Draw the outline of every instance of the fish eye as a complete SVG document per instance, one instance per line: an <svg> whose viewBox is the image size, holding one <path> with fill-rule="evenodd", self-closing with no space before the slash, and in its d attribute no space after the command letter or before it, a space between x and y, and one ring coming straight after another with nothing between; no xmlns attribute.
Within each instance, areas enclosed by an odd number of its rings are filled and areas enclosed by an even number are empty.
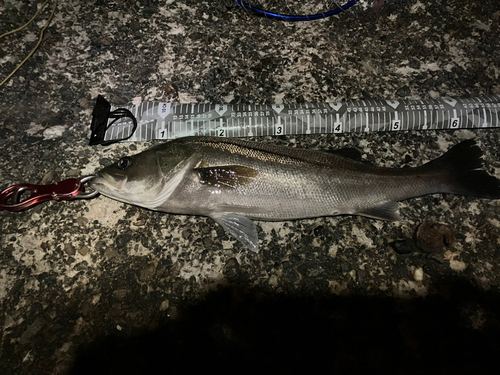
<svg viewBox="0 0 500 375"><path fill-rule="evenodd" d="M124 170L130 166L132 164L132 160L128 157L123 157L125 158L121 158L117 163L117 164L120 169Z"/></svg>

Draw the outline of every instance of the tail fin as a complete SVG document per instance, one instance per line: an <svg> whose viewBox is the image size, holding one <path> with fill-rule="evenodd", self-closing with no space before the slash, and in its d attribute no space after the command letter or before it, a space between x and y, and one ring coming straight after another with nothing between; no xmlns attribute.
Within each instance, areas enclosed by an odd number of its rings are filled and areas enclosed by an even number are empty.
<svg viewBox="0 0 500 375"><path fill-rule="evenodd" d="M461 195L471 196L479 198L494 199L500 199L500 180L495 177L490 175L484 170L478 170L483 167L482 152L473 139L470 139L457 144L442 156L426 164L425 167L435 167L448 172L449 178L447 185L446 192Z"/></svg>

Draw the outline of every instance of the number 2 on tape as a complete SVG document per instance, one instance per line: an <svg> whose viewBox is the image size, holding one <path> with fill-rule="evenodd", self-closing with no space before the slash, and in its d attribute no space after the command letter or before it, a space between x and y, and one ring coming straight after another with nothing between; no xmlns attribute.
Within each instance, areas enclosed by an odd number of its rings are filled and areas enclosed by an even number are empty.
<svg viewBox="0 0 500 375"><path fill-rule="evenodd" d="M226 129L224 128L217 128L216 131L216 135L219 137L226 137Z"/></svg>

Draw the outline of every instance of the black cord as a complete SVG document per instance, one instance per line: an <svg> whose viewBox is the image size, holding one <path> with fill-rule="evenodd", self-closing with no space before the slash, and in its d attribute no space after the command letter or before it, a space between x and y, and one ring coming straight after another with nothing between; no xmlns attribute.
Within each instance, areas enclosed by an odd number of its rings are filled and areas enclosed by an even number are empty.
<svg viewBox="0 0 500 375"><path fill-rule="evenodd" d="M132 112L125 108L119 108L114 111L110 111L111 107L110 103L100 95L99 95L96 101L92 115L91 134L89 145L108 145L129 139L135 132L137 128L137 121ZM106 132L115 122L124 117L127 117L131 119L133 123L133 128L131 134L124 138L105 141ZM108 124L109 119L115 119L112 121Z"/></svg>
<svg viewBox="0 0 500 375"><path fill-rule="evenodd" d="M106 133L110 127L117 121L122 118L127 117L131 119L133 123L133 127L132 131L129 136L121 139L105 141L100 142L103 145L107 145L118 142L126 140L132 137L135 132L137 128L137 121L134 115L128 109L124 108L119 108L109 113L108 118L114 118L114 120L109 123L105 129Z"/></svg>

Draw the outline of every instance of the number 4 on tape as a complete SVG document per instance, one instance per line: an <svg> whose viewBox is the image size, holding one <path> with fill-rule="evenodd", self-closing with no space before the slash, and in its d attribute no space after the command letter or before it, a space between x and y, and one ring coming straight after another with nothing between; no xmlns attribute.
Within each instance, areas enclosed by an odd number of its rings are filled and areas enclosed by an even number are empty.
<svg viewBox="0 0 500 375"><path fill-rule="evenodd" d="M334 125L334 133L342 133L343 129L343 125L342 122L335 122Z"/></svg>

